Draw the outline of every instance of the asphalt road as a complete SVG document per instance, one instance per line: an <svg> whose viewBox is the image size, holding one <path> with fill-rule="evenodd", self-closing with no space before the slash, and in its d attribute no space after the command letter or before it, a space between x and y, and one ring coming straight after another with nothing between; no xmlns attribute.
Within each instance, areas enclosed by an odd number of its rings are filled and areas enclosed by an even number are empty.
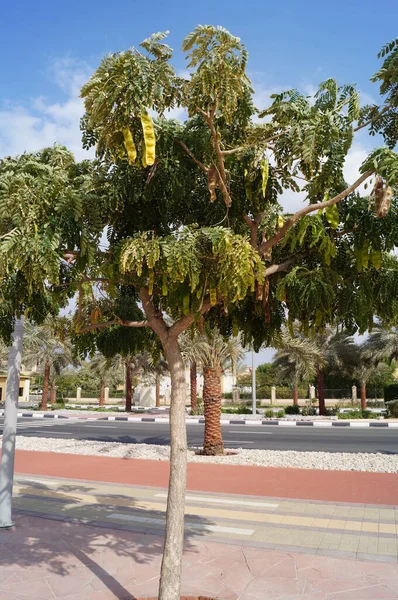
<svg viewBox="0 0 398 600"><path fill-rule="evenodd" d="M337 428L292 427L236 425L223 425L223 438L226 447L233 448L237 447L263 449L340 452L378 452L390 454L398 454L398 430L390 428L376 428L358 429L349 427ZM169 444L169 424L145 422L85 421L20 418L18 422L18 435L53 438L94 440L99 441L113 441L127 443L142 443L164 445ZM190 423L187 427L189 446L200 446L203 441L203 425ZM0 432L2 432L3 418L0 418Z"/></svg>

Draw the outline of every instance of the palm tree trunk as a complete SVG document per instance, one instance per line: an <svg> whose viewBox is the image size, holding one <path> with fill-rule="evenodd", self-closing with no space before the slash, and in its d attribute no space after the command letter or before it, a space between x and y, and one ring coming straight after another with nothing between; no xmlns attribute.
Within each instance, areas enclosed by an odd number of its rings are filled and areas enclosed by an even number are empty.
<svg viewBox="0 0 398 600"><path fill-rule="evenodd" d="M191 411L195 413L197 412L197 367L196 362L192 360L190 363L190 395Z"/></svg>
<svg viewBox="0 0 398 600"><path fill-rule="evenodd" d="M293 405L297 406L299 404L298 401L298 384L295 382L293 385Z"/></svg>
<svg viewBox="0 0 398 600"><path fill-rule="evenodd" d="M132 366L129 362L126 365L126 378L125 382L126 388L126 400L125 411L127 412L131 412L132 404Z"/></svg>
<svg viewBox="0 0 398 600"><path fill-rule="evenodd" d="M365 381L361 381L360 386L361 406L361 410L366 410L367 408L367 398L366 387L366 383Z"/></svg>
<svg viewBox="0 0 398 600"><path fill-rule="evenodd" d="M317 376L318 390L319 412L320 415L326 415L325 394L324 373L324 369L322 368L317 368Z"/></svg>
<svg viewBox="0 0 398 600"><path fill-rule="evenodd" d="M156 374L156 407L159 408L160 406L160 375L158 374Z"/></svg>
<svg viewBox="0 0 398 600"><path fill-rule="evenodd" d="M52 407L55 403L56 399L56 388L55 381L53 381L51 386L50 399L50 403Z"/></svg>
<svg viewBox="0 0 398 600"><path fill-rule="evenodd" d="M103 378L101 378L100 383L100 391L99 402L99 406L104 406L105 404L105 382Z"/></svg>
<svg viewBox="0 0 398 600"><path fill-rule="evenodd" d="M43 391L41 400L40 409L44 411L47 410L47 403L49 386L50 370L50 362L46 361L44 370L43 387Z"/></svg>
<svg viewBox="0 0 398 600"><path fill-rule="evenodd" d="M159 588L159 600L176 600L180 598L181 571L184 536L184 518L187 465L187 442L185 416L186 390L185 367L177 340L168 338L163 344L165 354L170 372L171 382L170 431L171 452L170 457L170 473L167 502L165 538Z"/></svg>
<svg viewBox="0 0 398 600"><path fill-rule="evenodd" d="M221 399L222 395L221 390L221 369L214 369L206 366L203 371L204 377L203 398L204 406L205 426L203 454L208 455L221 455L224 451L221 428Z"/></svg>

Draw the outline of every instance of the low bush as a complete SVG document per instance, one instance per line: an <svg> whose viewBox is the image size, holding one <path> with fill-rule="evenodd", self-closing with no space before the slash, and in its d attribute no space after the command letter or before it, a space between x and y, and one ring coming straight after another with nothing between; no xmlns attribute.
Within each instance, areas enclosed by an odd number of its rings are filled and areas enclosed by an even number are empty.
<svg viewBox="0 0 398 600"><path fill-rule="evenodd" d="M398 384L394 383L389 385L384 388L384 399L386 403L391 401L398 400Z"/></svg>
<svg viewBox="0 0 398 600"><path fill-rule="evenodd" d="M265 417L268 418L273 418L274 416L274 411L270 409L266 409L268 410L265 410Z"/></svg>
<svg viewBox="0 0 398 600"><path fill-rule="evenodd" d="M222 408L222 413L229 414L252 414L252 410L245 405L239 405L239 406L231 408Z"/></svg>
<svg viewBox="0 0 398 600"><path fill-rule="evenodd" d="M338 418L343 420L364 419L375 419L379 416L378 415L371 412L372 411L365 410L363 411L354 409L353 411L342 413L338 413Z"/></svg>
<svg viewBox="0 0 398 600"><path fill-rule="evenodd" d="M386 404L386 405L388 412L388 416L392 417L393 418L398 418L398 400L394 400L396 401L391 401Z"/></svg>
<svg viewBox="0 0 398 600"><path fill-rule="evenodd" d="M285 414L295 415L300 414L300 407L297 405L287 405L285 409Z"/></svg>
<svg viewBox="0 0 398 600"><path fill-rule="evenodd" d="M277 412L277 417L280 418L284 418L285 414L285 410L283 409L282 409Z"/></svg>

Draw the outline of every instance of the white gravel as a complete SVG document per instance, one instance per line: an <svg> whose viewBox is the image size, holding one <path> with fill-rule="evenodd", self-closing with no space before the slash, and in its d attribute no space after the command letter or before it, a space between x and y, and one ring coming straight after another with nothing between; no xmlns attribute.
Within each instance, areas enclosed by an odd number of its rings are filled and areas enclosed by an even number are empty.
<svg viewBox="0 0 398 600"><path fill-rule="evenodd" d="M337 453L315 452L284 451L249 449L239 449L236 455L217 457L207 457L196 455L193 448L188 452L188 461L193 462L244 465L332 470L380 472L398 473L398 455L386 455L379 453ZM157 460L169 460L169 447L143 444L127 444L116 442L101 442L81 440L17 436L17 449L85 455L103 456L125 458L135 458Z"/></svg>

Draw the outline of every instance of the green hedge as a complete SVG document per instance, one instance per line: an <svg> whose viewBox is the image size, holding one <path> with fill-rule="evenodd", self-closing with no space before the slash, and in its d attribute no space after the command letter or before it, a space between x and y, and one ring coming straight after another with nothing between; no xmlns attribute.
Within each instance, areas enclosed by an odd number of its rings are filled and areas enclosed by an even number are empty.
<svg viewBox="0 0 398 600"><path fill-rule="evenodd" d="M389 416L393 417L394 418L398 418L398 400L394 400L396 401L390 401L387 406L389 414Z"/></svg>
<svg viewBox="0 0 398 600"><path fill-rule="evenodd" d="M384 398L385 402L389 402L393 400L398 400L398 384L391 384L385 387L384 388Z"/></svg>

